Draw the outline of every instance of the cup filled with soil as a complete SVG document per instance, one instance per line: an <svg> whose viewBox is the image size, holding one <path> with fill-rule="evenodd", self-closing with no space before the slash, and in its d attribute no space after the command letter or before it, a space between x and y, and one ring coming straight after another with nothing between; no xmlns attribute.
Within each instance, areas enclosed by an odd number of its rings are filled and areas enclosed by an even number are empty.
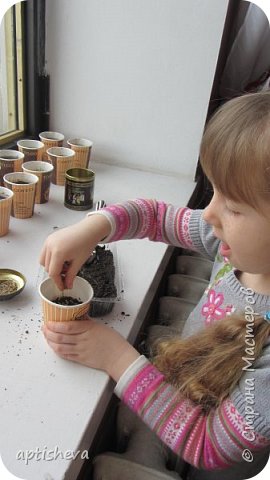
<svg viewBox="0 0 270 480"><path fill-rule="evenodd" d="M27 139L22 139L17 142L18 150L24 154L26 162L34 160L42 160L45 147L43 142L37 140Z"/></svg>
<svg viewBox="0 0 270 480"><path fill-rule="evenodd" d="M36 175L24 172L12 172L4 175L4 183L5 187L13 191L13 200L11 212L11 215L17 218L23 219L32 217L34 212L34 202L36 189L36 185L38 181L38 177Z"/></svg>
<svg viewBox="0 0 270 480"><path fill-rule="evenodd" d="M9 229L10 217L12 205L13 195L13 191L4 187L0 186L0 237L5 235L8 233Z"/></svg>
<svg viewBox="0 0 270 480"><path fill-rule="evenodd" d="M54 168L50 163L43 161L39 161L35 160L37 161L32 161L23 163L22 168L24 172L33 174L38 177L38 181L36 189L35 198L35 204L42 204L48 202L51 182L52 173Z"/></svg>
<svg viewBox="0 0 270 480"><path fill-rule="evenodd" d="M47 278L40 283L39 292L41 298L44 321L64 321L79 320L85 317L88 313L91 300L93 296L93 290L90 284L84 279L77 276L74 280L72 289L66 289L63 291L59 290L52 278Z"/></svg>
<svg viewBox="0 0 270 480"><path fill-rule="evenodd" d="M16 150L6 149L2 149L4 150L0 150L0 185L4 186L3 185L3 178L5 174L13 172L17 172L22 170L22 164L24 160L24 154L21 152Z"/></svg>
<svg viewBox="0 0 270 480"><path fill-rule="evenodd" d="M72 139L68 139L67 142L68 146L75 152L75 155L73 165L74 168L88 168L93 142L90 140L82 138L76 138Z"/></svg>
<svg viewBox="0 0 270 480"><path fill-rule="evenodd" d="M48 161L53 165L54 169L52 175L52 183L58 185L65 186L65 172L73 166L73 161L75 156L75 152L72 149L63 147L52 147L47 149Z"/></svg>
<svg viewBox="0 0 270 480"><path fill-rule="evenodd" d="M47 149L54 147L61 147L63 146L64 136L63 134L58 132L52 131L44 131L39 134L40 141L44 144L45 148L43 154L43 161L48 161L48 158Z"/></svg>

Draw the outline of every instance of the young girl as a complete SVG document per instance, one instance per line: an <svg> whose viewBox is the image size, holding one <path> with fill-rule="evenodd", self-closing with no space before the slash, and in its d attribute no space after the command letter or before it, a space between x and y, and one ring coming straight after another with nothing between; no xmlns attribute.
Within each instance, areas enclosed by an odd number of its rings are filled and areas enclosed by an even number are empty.
<svg viewBox="0 0 270 480"><path fill-rule="evenodd" d="M44 334L49 344L59 356L107 372L117 383L115 392L169 447L191 465L188 479L242 479L252 477L262 470L268 459L270 439L270 230L270 92L245 95L229 101L219 109L208 124L202 139L200 154L202 166L213 186L214 196L205 211L180 208L153 200L135 200L107 207L76 224L49 236L41 252L41 262L59 287L63 288L61 273L64 263L68 262L64 286L70 287L77 272L98 243L130 238L145 238L195 250L215 261L210 282L199 303L187 320L181 337L168 340L159 345L152 363L138 352L115 331L90 319L70 323L50 322L44 328ZM221 469L216 473L208 470Z"/></svg>

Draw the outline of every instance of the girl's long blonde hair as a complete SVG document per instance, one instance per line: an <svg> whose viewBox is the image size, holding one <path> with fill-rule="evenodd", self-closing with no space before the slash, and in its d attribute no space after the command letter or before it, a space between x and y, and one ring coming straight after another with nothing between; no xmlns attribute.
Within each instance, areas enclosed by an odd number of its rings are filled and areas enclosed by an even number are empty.
<svg viewBox="0 0 270 480"><path fill-rule="evenodd" d="M223 195L233 200L245 203L258 210L260 199L269 202L270 213L270 91L243 95L227 102L215 113L207 125L201 142L200 159L204 171L208 178ZM239 381L247 364L245 358L247 322L244 313L231 315L209 326L186 339L174 338L156 343L153 362L164 375L167 381L177 387L183 395L202 407L205 412L219 405L221 401L227 397ZM252 336L254 340L253 359L258 358L270 333L270 325L263 317L254 316Z"/></svg>

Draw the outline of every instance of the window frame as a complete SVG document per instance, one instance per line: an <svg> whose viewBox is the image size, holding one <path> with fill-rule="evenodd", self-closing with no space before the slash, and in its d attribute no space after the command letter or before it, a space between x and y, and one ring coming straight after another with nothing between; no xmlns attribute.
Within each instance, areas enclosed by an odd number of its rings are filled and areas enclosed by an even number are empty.
<svg viewBox="0 0 270 480"><path fill-rule="evenodd" d="M21 138L37 138L41 131L49 130L49 77L46 73L45 68L45 30L46 0L28 0L22 1L10 8L21 8L20 23L16 28L21 29L22 40L21 45L22 60L21 66L17 67L17 77L23 76L23 81L19 81L20 85L20 106L22 109L18 114L18 122L19 128L10 134L0 135L0 148L15 148L18 140Z"/></svg>
<svg viewBox="0 0 270 480"><path fill-rule="evenodd" d="M10 127L7 132L0 135L0 145L4 144L23 133L25 129L25 106L24 83L23 58L23 46L22 42L23 26L22 3L20 2L11 7L6 13L8 16L3 18L3 22L5 22L6 40L5 49L7 53L7 77L9 82L11 78L14 85L14 90L9 90L7 94L8 112L14 112L16 125L15 128ZM10 66L9 58L14 54L14 61Z"/></svg>

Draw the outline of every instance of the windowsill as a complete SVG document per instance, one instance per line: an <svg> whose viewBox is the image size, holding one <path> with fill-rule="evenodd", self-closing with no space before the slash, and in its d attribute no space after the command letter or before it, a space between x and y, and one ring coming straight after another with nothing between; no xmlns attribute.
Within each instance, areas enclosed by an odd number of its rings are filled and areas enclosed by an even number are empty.
<svg viewBox="0 0 270 480"><path fill-rule="evenodd" d="M52 185L49 204L35 206L34 217L26 220L11 219L9 235L1 238L2 254L1 266L18 270L26 276L27 284L23 293L9 302L1 302L0 368L2 381L0 420L2 436L1 441L1 454L6 467L19 477L35 480L49 474L54 478L74 479L79 472L83 462L79 457L74 461L62 458L65 452L89 449L112 394L113 386L105 374L61 359L48 347L41 332L41 309L37 286L43 277L37 260L44 240L56 227L62 227L80 220L86 213L66 209L63 204L64 188ZM142 314L154 293L150 288L167 249L166 245L145 240L119 241L117 249L120 259L124 285L124 299L115 305L112 313L99 320L109 324L133 343L143 321ZM156 198L179 205L186 205L195 186L192 180L182 179L103 164L90 164L96 173L95 190L95 200L104 199L107 204L135 197ZM16 459L16 455L26 450L43 451L27 463L22 459ZM44 459L49 449L58 452L55 460L49 461ZM72 468L72 474L66 473Z"/></svg>
<svg viewBox="0 0 270 480"><path fill-rule="evenodd" d="M22 139L31 139L38 140L40 139L35 136L27 134L24 132L20 133L22 134L15 134L17 135L13 138L11 138L7 141L6 142L1 144L1 141L0 143L0 150L7 149L11 149L16 150L18 149L17 144L18 141ZM0 139L1 140L1 136Z"/></svg>

